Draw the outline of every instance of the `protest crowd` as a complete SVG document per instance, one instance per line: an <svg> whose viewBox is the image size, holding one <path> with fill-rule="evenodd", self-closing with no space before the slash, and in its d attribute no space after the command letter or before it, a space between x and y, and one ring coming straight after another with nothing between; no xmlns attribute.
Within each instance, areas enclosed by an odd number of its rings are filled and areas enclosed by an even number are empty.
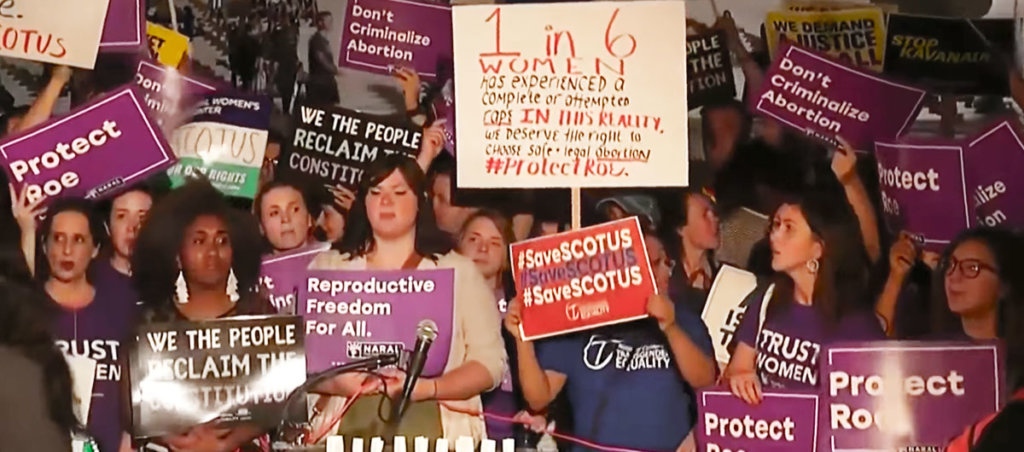
<svg viewBox="0 0 1024 452"><path fill-rule="evenodd" d="M27 99L0 100L0 177L10 192L0 202L0 451L143 451L400 450L398 439L428 438L430 447L472 450L490 439L519 450L682 451L1024 451L1024 7L1005 15L937 13L850 0L745 0L451 4L422 0L260 0L239 12L234 1L179 0L172 19L141 0L86 0L70 8L55 0L0 2L0 14L44 31L22 49L0 38L0 59L46 67ZM226 71L200 62L198 40L218 36ZM40 37L50 32L62 55Z"/></svg>

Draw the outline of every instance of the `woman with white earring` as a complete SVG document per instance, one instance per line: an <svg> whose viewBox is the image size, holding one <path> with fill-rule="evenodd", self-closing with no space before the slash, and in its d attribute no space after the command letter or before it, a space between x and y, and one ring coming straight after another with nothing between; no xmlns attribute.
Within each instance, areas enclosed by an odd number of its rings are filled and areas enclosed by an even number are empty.
<svg viewBox="0 0 1024 452"><path fill-rule="evenodd" d="M206 181L193 181L172 192L154 207L141 229L132 259L133 278L145 304L143 322L210 320L234 316L275 314L275 309L257 291L262 241L256 221L248 213L231 208L221 194ZM242 425L233 427L210 424L204 424L156 441L174 450L207 451L262 450L267 443L264 432L252 426Z"/></svg>
<svg viewBox="0 0 1024 452"><path fill-rule="evenodd" d="M813 194L781 206L775 213L769 234L774 274L768 284L761 284L745 301L747 309L736 334L734 351L724 376L734 394L751 404L760 403L762 386L778 389L814 389L819 385L818 364L824 346L832 342L884 339L880 324L873 314L867 288L869 260L853 210L848 204L835 202L834 198Z"/></svg>

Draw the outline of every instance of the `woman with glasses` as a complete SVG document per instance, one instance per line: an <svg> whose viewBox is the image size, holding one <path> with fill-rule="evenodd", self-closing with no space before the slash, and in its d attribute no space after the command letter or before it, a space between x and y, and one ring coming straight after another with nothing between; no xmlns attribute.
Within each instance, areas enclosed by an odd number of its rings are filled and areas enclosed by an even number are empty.
<svg viewBox="0 0 1024 452"><path fill-rule="evenodd" d="M980 227L965 231L951 243L943 254L935 276L933 328L932 335L938 338L980 340L1004 338L1006 329L1005 313L1014 305L1022 302L1021 279L1022 271L1021 258L1024 248L1020 237L1011 231L1002 228Z"/></svg>

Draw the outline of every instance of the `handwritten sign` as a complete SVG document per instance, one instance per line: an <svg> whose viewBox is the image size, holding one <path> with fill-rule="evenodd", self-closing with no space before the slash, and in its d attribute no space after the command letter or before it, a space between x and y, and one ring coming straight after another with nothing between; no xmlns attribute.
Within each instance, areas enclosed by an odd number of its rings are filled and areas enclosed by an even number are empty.
<svg viewBox="0 0 1024 452"><path fill-rule="evenodd" d="M752 101L755 111L769 116L804 133L835 145L837 136L844 137L856 150L869 151L875 141L897 139L915 119L925 96L925 91L881 78L873 74L841 64L819 54L788 43L780 44L779 52L766 75L762 90Z"/></svg>
<svg viewBox="0 0 1024 452"><path fill-rule="evenodd" d="M188 52L189 45L189 41L188 37L173 30L150 22L147 25L147 34L149 45L150 57L168 67L177 68Z"/></svg>
<svg viewBox="0 0 1024 452"><path fill-rule="evenodd" d="M731 61L731 56L727 45L724 31L716 31L700 36L690 36L687 46L688 109L692 110L711 102L733 98L736 94L736 90Z"/></svg>
<svg viewBox="0 0 1024 452"><path fill-rule="evenodd" d="M189 107L204 95L213 93L217 90L216 83L184 75L173 69L140 60L135 77L135 81L140 90L144 95L144 101L154 119L165 131L171 132L188 119L182 117Z"/></svg>
<svg viewBox="0 0 1024 452"><path fill-rule="evenodd" d="M521 332L524 340L531 340L645 318L647 298L656 291L639 221L633 217L554 235L517 242L510 246L510 257L516 288L523 301Z"/></svg>
<svg viewBox="0 0 1024 452"><path fill-rule="evenodd" d="M415 344L417 325L424 319L434 320L439 332L429 354L423 371L426 376L438 376L445 370L454 330L454 271L450 269L390 271L344 271L310 270L304 273L305 281L299 289L299 306L305 325L309 371L314 372L351 361L385 354L398 353L405 349L412 350Z"/></svg>
<svg viewBox="0 0 1024 452"><path fill-rule="evenodd" d="M389 75L395 67L407 67L415 69L424 80L436 80L440 77L451 76L452 48L451 7L427 1L409 0L354 0L348 3L342 41L339 65Z"/></svg>
<svg viewBox="0 0 1024 452"><path fill-rule="evenodd" d="M972 212L968 200L964 163L964 151L962 146L953 144L946 145L891 143L877 142L875 148L884 216L891 232L907 231L929 250L940 251L960 232L972 225Z"/></svg>
<svg viewBox="0 0 1024 452"><path fill-rule="evenodd" d="M715 390L702 390L697 394L698 416L695 432L700 451L714 452L735 451L782 452L817 452L820 404L818 394L767 391L762 393L763 399L759 405L750 405L729 391Z"/></svg>
<svg viewBox="0 0 1024 452"><path fill-rule="evenodd" d="M213 94L205 97L195 110L192 121L175 130L171 142L180 163L168 171L173 187L183 185L186 179L202 173L219 190L226 195L252 199L255 195L268 139L271 103L265 96L253 95L227 95Z"/></svg>
<svg viewBox="0 0 1024 452"><path fill-rule="evenodd" d="M771 55L777 56L781 50L779 46L783 38L800 46L820 52L851 66L868 68L876 72L882 71L885 46L885 33L883 11L879 8L863 8L854 10L838 10L805 12L783 11L775 11L768 14L765 23L766 37Z"/></svg>
<svg viewBox="0 0 1024 452"><path fill-rule="evenodd" d="M110 52L116 51L133 52L138 50L144 43L145 32L143 28L145 23L144 12L144 0L109 0L109 5L99 46L101 51Z"/></svg>
<svg viewBox="0 0 1024 452"><path fill-rule="evenodd" d="M364 171L371 163L387 154L402 153L414 157L418 154L422 132L391 120L340 108L322 108L303 105L296 109L294 117L295 130L291 141L278 160L278 170L282 176L292 175L303 177L312 177L329 186L340 184L351 189L357 188Z"/></svg>
<svg viewBox="0 0 1024 452"><path fill-rule="evenodd" d="M686 186L687 178L686 90L670 88L686 86L685 8L682 1L640 1L623 3L613 2L460 6L453 8L457 141L461 147L456 165L460 188L613 187L618 186Z"/></svg>
<svg viewBox="0 0 1024 452"><path fill-rule="evenodd" d="M1024 180L1020 177L1024 172L1024 142L1013 121L1004 120L985 130L969 141L965 157L967 179L978 223L988 226L1003 225L1013 227L1024 227Z"/></svg>
<svg viewBox="0 0 1024 452"><path fill-rule="evenodd" d="M827 451L854 450L938 450L952 437L963 431L964 427L1001 407L1004 389L1002 352L996 344L879 342L836 346L826 349L826 359L821 360L821 374L827 377L827 388L822 396L823 409L827 415L821 444L828 444Z"/></svg>
<svg viewBox="0 0 1024 452"><path fill-rule="evenodd" d="M265 428L275 427L279 421L286 400L290 393L305 381L304 335L299 317L252 317L199 322L181 322L150 324L141 327L130 354L133 434L137 437L150 437L170 433L178 433L184 429L214 421L230 425L243 423Z"/></svg>
<svg viewBox="0 0 1024 452"><path fill-rule="evenodd" d="M888 19L888 42L885 59L885 73L941 93L1009 95L1009 89L1006 66L1002 57L1013 53L1013 21L1009 19L973 19L889 14Z"/></svg>
<svg viewBox="0 0 1024 452"><path fill-rule="evenodd" d="M82 0L70 5L65 0L3 0L0 4L0 56L17 58L89 69L94 67L108 6L109 0Z"/></svg>
<svg viewBox="0 0 1024 452"><path fill-rule="evenodd" d="M145 112L140 95L127 85L68 114L34 128L0 143L0 158L15 190L27 185L27 195L30 200L44 199L44 205L58 198L79 196L94 199L109 197L134 183L171 166L175 161L171 148Z"/></svg>

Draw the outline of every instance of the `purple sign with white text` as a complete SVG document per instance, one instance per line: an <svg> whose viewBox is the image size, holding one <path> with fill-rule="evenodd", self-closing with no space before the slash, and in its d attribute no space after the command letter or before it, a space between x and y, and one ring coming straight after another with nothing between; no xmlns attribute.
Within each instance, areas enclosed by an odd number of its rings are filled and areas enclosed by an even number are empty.
<svg viewBox="0 0 1024 452"><path fill-rule="evenodd" d="M450 6L426 1L400 0L351 0L347 8L339 61L340 66L389 75L394 67L408 67L417 71L422 79L431 81L451 74L453 62L451 12Z"/></svg>
<svg viewBox="0 0 1024 452"><path fill-rule="evenodd" d="M972 211L968 201L963 148L957 145L909 144L892 144L879 142L875 144L875 155L877 160L883 211L889 228L891 232L908 231L926 250L941 251L958 233L972 225Z"/></svg>
<svg viewBox="0 0 1024 452"><path fill-rule="evenodd" d="M296 308L295 300L304 280L308 266L319 253L330 248L330 243L319 243L314 245L288 252L265 257L261 264L261 273L260 280L261 284L266 291L272 304L277 310L279 314L294 315Z"/></svg>
<svg viewBox="0 0 1024 452"><path fill-rule="evenodd" d="M926 91L890 81L868 72L841 64L817 53L784 41L780 44L776 59L766 74L762 90L751 101L755 112L767 115L804 133L835 145L837 136L844 138L858 151L868 151L876 140L891 140L900 136L916 118Z"/></svg>
<svg viewBox="0 0 1024 452"><path fill-rule="evenodd" d="M416 339L417 325L423 320L429 319L436 323L438 335L434 341L423 371L424 376L438 376L445 370L452 341L454 321L454 271L450 269L431 270L367 271L344 271L310 270L305 273L306 281L299 289L299 313L305 322L307 363L309 373L317 372L339 364L383 354L397 353L404 349L412 350Z"/></svg>
<svg viewBox="0 0 1024 452"><path fill-rule="evenodd" d="M136 83L144 96L145 103L149 110L151 115L162 128L169 133L191 118L193 104L199 101L204 95L216 92L218 88L217 83L185 76L173 69L143 60L139 62L135 78Z"/></svg>
<svg viewBox="0 0 1024 452"><path fill-rule="evenodd" d="M118 51L131 52L139 50L143 44L145 37L143 6L145 0L110 0L99 46L100 52L109 52Z"/></svg>
<svg viewBox="0 0 1024 452"><path fill-rule="evenodd" d="M989 226L1001 225L1019 228L1024 226L1024 181L1021 177L1024 172L1024 141L1017 130L1014 122L1004 120L982 132L968 144L965 161L968 185L978 223Z"/></svg>
<svg viewBox="0 0 1024 452"><path fill-rule="evenodd" d="M41 125L0 143L0 158L15 190L27 185L27 195L30 200L45 198L44 204L61 197L80 196L92 199L110 196L140 180L169 167L175 163L174 153L155 124L148 118L140 95L131 86L125 86L64 116Z"/></svg>
<svg viewBox="0 0 1024 452"><path fill-rule="evenodd" d="M790 392L764 392L762 402L757 405L750 405L729 391L715 390L705 390L698 393L698 418L695 434L699 450L710 452L740 451L775 452L816 452L819 427L819 398L817 394Z"/></svg>
<svg viewBox="0 0 1024 452"><path fill-rule="evenodd" d="M828 385L822 396L822 406L827 418L822 425L821 445L829 451L854 450L937 450L968 425L1002 406L1003 381L1002 354L999 346L993 343L891 342L878 342L852 345L834 346L826 349L826 359L822 360L821 374Z"/></svg>

